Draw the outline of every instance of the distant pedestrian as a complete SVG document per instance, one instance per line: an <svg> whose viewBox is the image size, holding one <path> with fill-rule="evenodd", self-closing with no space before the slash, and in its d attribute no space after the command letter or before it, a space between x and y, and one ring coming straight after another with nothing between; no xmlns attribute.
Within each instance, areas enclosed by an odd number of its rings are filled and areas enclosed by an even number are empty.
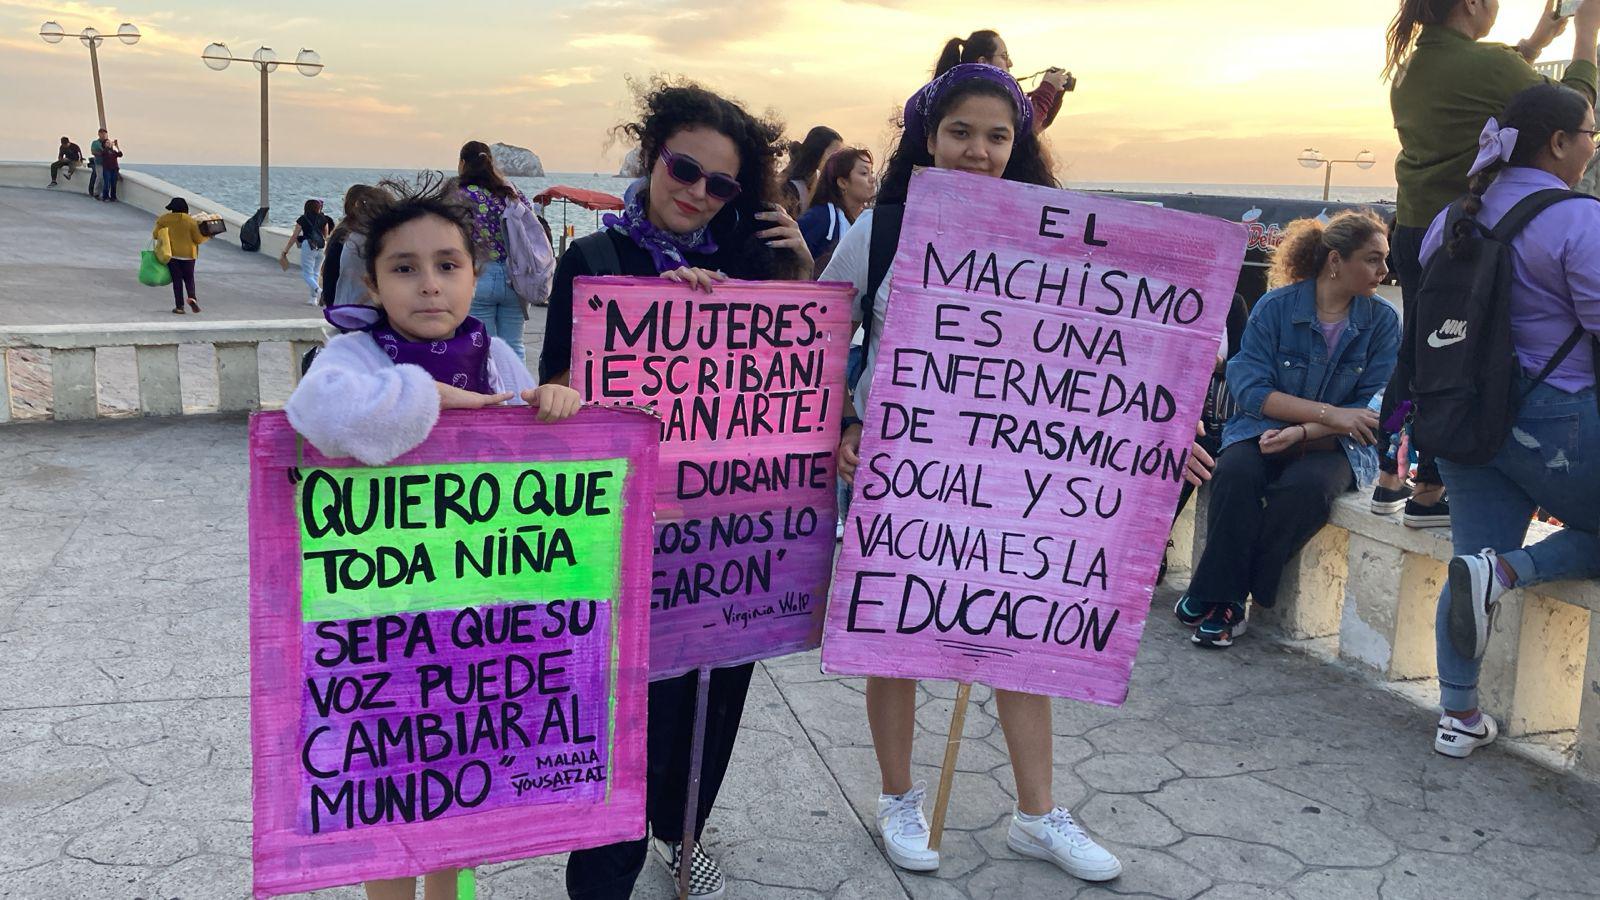
<svg viewBox="0 0 1600 900"><path fill-rule="evenodd" d="M523 331L527 315L523 300L513 289L507 264L509 240L505 215L513 203L531 207L529 200L498 171L486 143L471 140L463 145L459 154L457 187L474 218L472 237L481 266L470 314L482 322L491 336L502 338L521 358L525 358Z"/></svg>
<svg viewBox="0 0 1600 900"><path fill-rule="evenodd" d="M385 188L357 183L346 190L342 204L344 216L330 234L321 275L321 306L367 304L371 302L370 286L365 281L364 235L362 222L369 204L386 196Z"/></svg>
<svg viewBox="0 0 1600 900"><path fill-rule="evenodd" d="M100 141L101 148L98 156L100 168L100 200L104 202L116 202L118 198L116 188L120 172L120 158L124 155L117 140L107 138Z"/></svg>
<svg viewBox="0 0 1600 900"><path fill-rule="evenodd" d="M334 228L331 218L323 214L323 201L316 199L307 199L303 208L303 215L296 220L290 237L279 257L280 266L288 268L287 254L291 245L299 245L301 277L309 289L308 304L318 306L321 289L320 278L327 242Z"/></svg>
<svg viewBox="0 0 1600 900"><path fill-rule="evenodd" d="M90 175L87 192L90 197L99 199L99 159L108 136L106 129L102 127L98 130L96 139L91 144L88 160Z"/></svg>
<svg viewBox="0 0 1600 900"><path fill-rule="evenodd" d="M50 178L49 187L54 187L58 185L57 179L59 171L64 168L67 170L65 177L70 180L77 169L83 164L83 154L81 148L66 136L62 136L58 151L58 159L50 166Z"/></svg>
<svg viewBox="0 0 1600 900"><path fill-rule="evenodd" d="M803 141L791 144L789 162L781 177L781 196L783 204L791 216L797 220L806 210L818 179L818 171L824 162L843 147L843 140L838 132L826 126L818 125L810 130Z"/></svg>
<svg viewBox="0 0 1600 900"><path fill-rule="evenodd" d="M185 198L173 198L166 206L168 212L157 218L151 237L158 237L160 232L166 229L172 253L167 265L171 274L175 305L174 314L184 314L185 292L189 309L194 313L201 313L201 308L197 301L195 282L195 271L199 246L210 238L202 233L197 222L189 213L189 208Z"/></svg>

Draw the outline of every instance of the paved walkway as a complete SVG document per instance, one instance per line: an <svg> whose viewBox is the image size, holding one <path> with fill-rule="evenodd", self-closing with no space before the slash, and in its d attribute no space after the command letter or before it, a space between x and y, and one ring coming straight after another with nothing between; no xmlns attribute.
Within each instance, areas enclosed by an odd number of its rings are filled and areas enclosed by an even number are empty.
<svg viewBox="0 0 1600 900"><path fill-rule="evenodd" d="M1006 850L1003 836L1013 789L989 694L979 689L961 758L943 868L935 875L898 874L882 860L870 822L877 784L858 680L821 676L814 653L759 666L731 775L706 840L732 878L728 897L749 900L966 900L1140 897L1181 898L1556 898L1600 895L1600 787L1548 772L1492 748L1463 763L1432 754L1429 717L1337 669L1252 636L1230 652L1197 652L1160 608L1145 637L1127 706L1114 710L1061 701L1055 704L1056 795L1123 858L1127 872L1108 887L1087 886ZM241 419L199 418L7 426L0 441L0 546L0 844L0 898L234 898L248 895L250 807L246 645L245 425ZM483 873L482 897L560 898L559 859L491 867ZM918 776L934 779L953 686L926 684L917 747ZM651 867L635 895L645 900L671 896L663 870ZM359 892L346 888L316 896L354 900Z"/></svg>

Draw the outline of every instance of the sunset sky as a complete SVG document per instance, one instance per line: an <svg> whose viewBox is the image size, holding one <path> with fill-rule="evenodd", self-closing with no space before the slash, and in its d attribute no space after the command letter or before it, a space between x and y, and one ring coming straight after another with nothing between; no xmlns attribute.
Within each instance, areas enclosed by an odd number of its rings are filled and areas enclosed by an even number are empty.
<svg viewBox="0 0 1600 900"><path fill-rule="evenodd" d="M1370 147L1380 161L1371 171L1337 167L1336 182L1375 187L1391 184L1395 141L1379 71L1394 0L1354 0L1336 5L1255 0L1100 0L955 2L951 0L530 0L526 2L375 0L256 3L222 0L94 5L0 0L0 159L43 159L65 133L87 147L96 123L87 51L74 39L48 46L36 35L42 22L55 19L72 34L89 24L109 33L126 20L140 26L145 38L133 48L109 40L100 52L109 123L128 155L125 162L253 164L257 154L257 75L246 63L213 73L199 59L205 45L219 39L242 57L264 42L288 60L303 46L319 51L328 69L312 80L283 67L271 77L273 162L285 165L443 167L465 139L500 140L536 150L550 171L615 171L625 145L607 146L608 130L631 112L624 75L688 75L759 110L773 109L796 138L814 123L832 124L850 141L881 151L890 138L889 116L926 77L945 38L979 27L994 27L1007 39L1020 76L1054 64L1073 70L1080 84L1048 136L1065 180L1212 183L1313 183L1322 177L1294 162L1303 146L1343 159ZM1493 38L1513 42L1530 32L1542 2L1505 0ZM1545 56L1567 58L1571 39L1563 35Z"/></svg>

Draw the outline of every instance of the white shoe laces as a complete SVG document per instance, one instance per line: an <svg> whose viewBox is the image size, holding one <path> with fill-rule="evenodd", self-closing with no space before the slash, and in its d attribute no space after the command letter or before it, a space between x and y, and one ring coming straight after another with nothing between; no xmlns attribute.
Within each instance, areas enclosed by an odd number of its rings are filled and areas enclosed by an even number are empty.
<svg viewBox="0 0 1600 900"><path fill-rule="evenodd" d="M887 818L887 829L891 834L915 837L919 837L927 834L927 830L922 820L921 805L925 797L926 788L924 783L919 782L909 791L892 801L892 806Z"/></svg>
<svg viewBox="0 0 1600 900"><path fill-rule="evenodd" d="M1043 817L1043 822L1054 831L1063 836L1072 844L1079 847L1087 846L1094 843L1075 821L1070 811L1064 808L1055 808Z"/></svg>

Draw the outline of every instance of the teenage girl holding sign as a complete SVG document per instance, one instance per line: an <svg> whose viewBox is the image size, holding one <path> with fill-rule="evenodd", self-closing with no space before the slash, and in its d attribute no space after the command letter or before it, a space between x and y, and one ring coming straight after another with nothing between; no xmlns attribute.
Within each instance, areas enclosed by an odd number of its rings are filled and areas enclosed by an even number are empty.
<svg viewBox="0 0 1600 900"><path fill-rule="evenodd" d="M860 294L869 288L869 253L874 227L898 227L913 168L932 166L1050 187L1057 186L1047 155L1035 136L1032 107L1013 78L995 66L971 63L956 65L914 94L906 104L904 132L888 163L875 211L865 211L840 243L821 280L852 282ZM1011 759L1018 799L1008 834L1008 845L1017 852L1052 862L1071 874L1088 881L1108 881L1121 873L1120 861L1086 834L1066 808L1055 805L1052 793L1053 758L1050 697L995 690L998 713ZM877 818L888 858L898 867L927 872L940 866L939 852L929 848L929 829L922 810L925 786L911 782L911 760L915 718L916 680L873 677L867 679L867 711L882 779ZM864 409L884 323L892 271L873 290L866 368L856 386L855 409ZM837 462L840 475L850 481L858 464L862 425L849 408Z"/></svg>

